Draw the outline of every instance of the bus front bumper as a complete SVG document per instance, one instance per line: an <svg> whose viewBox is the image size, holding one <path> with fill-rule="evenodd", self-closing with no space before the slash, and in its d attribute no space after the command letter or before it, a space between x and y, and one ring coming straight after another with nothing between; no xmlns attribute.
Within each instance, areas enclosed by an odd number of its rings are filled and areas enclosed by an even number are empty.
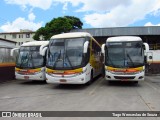
<svg viewBox="0 0 160 120"><path fill-rule="evenodd" d="M32 75L26 74L28 75L24 75L16 73L15 74L15 78L18 80L38 80L42 81L46 80L45 73L39 72L41 73L39 73Z"/></svg>
<svg viewBox="0 0 160 120"><path fill-rule="evenodd" d="M111 81L143 81L144 79L144 71L138 72L140 73L132 74L133 75L129 74L131 75L123 74L124 75L120 74L122 75L112 73L108 71L105 71L105 79Z"/></svg>
<svg viewBox="0 0 160 120"><path fill-rule="evenodd" d="M57 77L47 74L46 72L46 76L47 80L46 78L47 83L58 84L85 84L87 82L85 77L84 73L79 75L77 75L73 77L69 77L63 76L65 77L59 76L55 76Z"/></svg>

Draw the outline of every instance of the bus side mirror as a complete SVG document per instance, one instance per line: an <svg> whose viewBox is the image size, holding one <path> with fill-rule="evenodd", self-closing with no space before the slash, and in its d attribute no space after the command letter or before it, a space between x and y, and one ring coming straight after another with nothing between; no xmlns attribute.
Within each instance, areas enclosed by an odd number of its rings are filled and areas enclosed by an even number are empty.
<svg viewBox="0 0 160 120"><path fill-rule="evenodd" d="M13 48L12 50L11 48L10 55L10 56L14 56L14 52L15 50L19 50L19 48Z"/></svg>
<svg viewBox="0 0 160 120"><path fill-rule="evenodd" d="M87 53L89 42L87 40L84 44L84 46L83 53Z"/></svg>
<svg viewBox="0 0 160 120"><path fill-rule="evenodd" d="M48 47L43 47L45 48L40 49L40 55L45 56L46 50L47 52Z"/></svg>
<svg viewBox="0 0 160 120"><path fill-rule="evenodd" d="M149 45L147 43L143 43L145 47L145 56L147 56L147 54L149 51Z"/></svg>
<svg viewBox="0 0 160 120"><path fill-rule="evenodd" d="M105 52L105 44L102 44L101 51L104 55Z"/></svg>

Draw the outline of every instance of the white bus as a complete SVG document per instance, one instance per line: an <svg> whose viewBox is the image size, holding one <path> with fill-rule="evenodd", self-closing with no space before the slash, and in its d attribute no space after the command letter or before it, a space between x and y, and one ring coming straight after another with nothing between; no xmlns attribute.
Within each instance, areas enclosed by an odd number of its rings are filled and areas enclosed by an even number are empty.
<svg viewBox="0 0 160 120"><path fill-rule="evenodd" d="M11 54L11 56L13 56L15 51L18 49L18 56L16 60L15 73L15 78L19 80L41 80L45 81L46 80L45 71L45 64L46 60L45 56L40 55L39 52L42 48L48 45L49 41L34 41L30 42L24 43L18 48L12 49Z"/></svg>
<svg viewBox="0 0 160 120"><path fill-rule="evenodd" d="M110 37L106 40L106 44L103 44L102 47L102 53L103 53L105 57L104 58L105 79L111 81L134 81L135 83L139 83L137 82L140 81L144 80L145 70L145 56L148 51L149 51L149 47L147 43L143 43L142 39L140 37L132 36L121 36L117 37ZM145 45L145 49L144 51L144 47Z"/></svg>
<svg viewBox="0 0 160 120"><path fill-rule="evenodd" d="M159 44L154 44L154 49L152 44L151 46L150 44L150 50L147 54L147 60L148 64L146 65L148 65L146 71L146 72L150 74L159 74L160 72L160 48Z"/></svg>
<svg viewBox="0 0 160 120"><path fill-rule="evenodd" d="M82 32L76 32L72 33L69 33L59 34L51 37L51 38L48 49L46 46L40 53L41 55L45 55L45 51L47 50L46 73L47 83L64 84L86 84L84 83L90 84L92 79L97 76L101 73L102 64L100 60L101 54L101 47L97 41L88 33Z"/></svg>

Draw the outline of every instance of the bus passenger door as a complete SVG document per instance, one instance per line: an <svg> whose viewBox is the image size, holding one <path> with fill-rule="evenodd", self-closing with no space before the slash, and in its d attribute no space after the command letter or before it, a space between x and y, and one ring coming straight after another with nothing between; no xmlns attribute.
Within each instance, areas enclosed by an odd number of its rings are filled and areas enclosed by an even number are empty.
<svg viewBox="0 0 160 120"><path fill-rule="evenodd" d="M153 52L147 52L147 63L152 64L153 62Z"/></svg>
<svg viewBox="0 0 160 120"><path fill-rule="evenodd" d="M147 53L145 64L146 69L145 67L146 74L147 73L152 73L153 69L152 65L153 67L153 52L147 52L146 55Z"/></svg>

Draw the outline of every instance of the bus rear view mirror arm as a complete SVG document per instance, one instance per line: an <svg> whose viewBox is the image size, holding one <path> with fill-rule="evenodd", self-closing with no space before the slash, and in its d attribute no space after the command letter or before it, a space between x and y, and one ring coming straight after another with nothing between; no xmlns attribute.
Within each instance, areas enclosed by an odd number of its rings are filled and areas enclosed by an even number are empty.
<svg viewBox="0 0 160 120"><path fill-rule="evenodd" d="M87 53L89 42L87 40L84 44L84 46L83 53Z"/></svg>
<svg viewBox="0 0 160 120"><path fill-rule="evenodd" d="M46 51L48 48L49 47L44 47L44 48L40 50L40 55L45 56Z"/></svg>
<svg viewBox="0 0 160 120"><path fill-rule="evenodd" d="M147 54L149 51L149 47L148 43L143 43L143 44L145 47L145 56L147 56Z"/></svg>
<svg viewBox="0 0 160 120"><path fill-rule="evenodd" d="M143 43L145 47L146 52L149 52L149 45L147 43Z"/></svg>
<svg viewBox="0 0 160 120"><path fill-rule="evenodd" d="M46 48L46 45L45 45L41 45L39 51L40 51L40 55L41 53L45 46Z"/></svg>
<svg viewBox="0 0 160 120"><path fill-rule="evenodd" d="M104 55L105 52L105 44L102 44L101 51Z"/></svg>
<svg viewBox="0 0 160 120"><path fill-rule="evenodd" d="M19 48L13 48L10 53L10 56L14 56L14 52L15 50L19 50Z"/></svg>

